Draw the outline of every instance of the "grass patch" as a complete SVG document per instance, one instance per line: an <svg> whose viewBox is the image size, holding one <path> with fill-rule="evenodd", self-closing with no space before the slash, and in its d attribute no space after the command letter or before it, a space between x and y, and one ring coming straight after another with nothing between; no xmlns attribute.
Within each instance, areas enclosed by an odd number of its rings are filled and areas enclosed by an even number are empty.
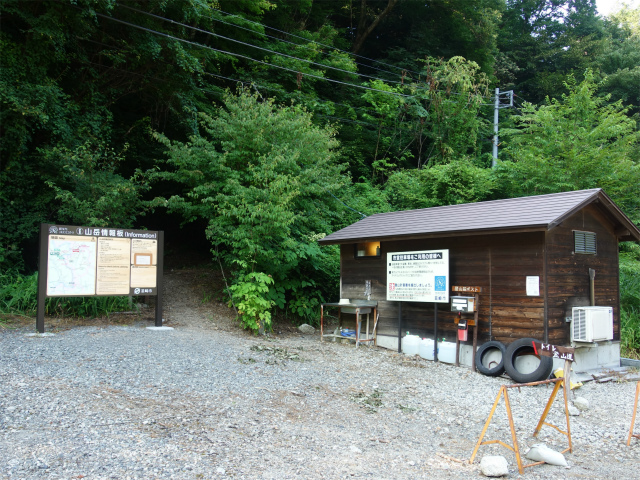
<svg viewBox="0 0 640 480"><path fill-rule="evenodd" d="M396 407L400 412L405 413L411 413L417 411L417 408L406 406L399 404L397 404Z"/></svg>
<svg viewBox="0 0 640 480"><path fill-rule="evenodd" d="M37 295L38 273L30 275L24 275L14 272L0 273L0 317L6 326L9 316L34 317L37 312ZM59 316L89 318L95 318L117 312L130 310L128 296L96 296L94 297L56 297L46 298L45 305L45 316Z"/></svg>
<svg viewBox="0 0 640 480"><path fill-rule="evenodd" d="M383 393L379 389L374 389L373 393L367 394L362 391L356 393L350 396L351 400L360 405L369 413L376 413L378 408L383 405L382 398Z"/></svg>
<svg viewBox="0 0 640 480"><path fill-rule="evenodd" d="M258 352L263 352L276 358L282 360L303 361L298 353L293 353L284 348L268 346L259 345L255 345L251 347L250 346L250 350Z"/></svg>
<svg viewBox="0 0 640 480"><path fill-rule="evenodd" d="M622 357L640 360L640 310L634 309L621 309L621 349L620 353Z"/></svg>

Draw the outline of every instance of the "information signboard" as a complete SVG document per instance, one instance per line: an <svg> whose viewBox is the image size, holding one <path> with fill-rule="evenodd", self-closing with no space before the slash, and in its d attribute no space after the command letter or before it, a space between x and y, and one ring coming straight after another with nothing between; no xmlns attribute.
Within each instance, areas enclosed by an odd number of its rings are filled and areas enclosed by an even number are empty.
<svg viewBox="0 0 640 480"><path fill-rule="evenodd" d="M75 296L89 296L148 295L157 296L156 307L156 324L161 325L161 293L163 246L163 232L112 228L42 224L40 230L40 262L39 269L37 329L42 332L44 328L44 302L46 297Z"/></svg>
<svg viewBox="0 0 640 480"><path fill-rule="evenodd" d="M392 252L387 254L387 301L399 301L445 303L449 303L449 249L444 249L434 250L402 252Z"/></svg>
<svg viewBox="0 0 640 480"><path fill-rule="evenodd" d="M46 277L46 296L141 295L157 295L158 231L149 231L54 225L48 225L46 231Z"/></svg>

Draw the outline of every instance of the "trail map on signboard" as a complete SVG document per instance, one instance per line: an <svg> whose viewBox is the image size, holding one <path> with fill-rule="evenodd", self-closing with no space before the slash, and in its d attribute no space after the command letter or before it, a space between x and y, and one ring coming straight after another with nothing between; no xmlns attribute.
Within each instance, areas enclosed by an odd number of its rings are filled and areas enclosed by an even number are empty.
<svg viewBox="0 0 640 480"><path fill-rule="evenodd" d="M448 249L435 250L387 253L387 301L396 301L427 302L434 303L449 303L449 253Z"/></svg>
<svg viewBox="0 0 640 480"><path fill-rule="evenodd" d="M49 240L48 273L47 280L47 296L76 296L95 295L96 279L96 254L97 238L88 236L50 235Z"/></svg>

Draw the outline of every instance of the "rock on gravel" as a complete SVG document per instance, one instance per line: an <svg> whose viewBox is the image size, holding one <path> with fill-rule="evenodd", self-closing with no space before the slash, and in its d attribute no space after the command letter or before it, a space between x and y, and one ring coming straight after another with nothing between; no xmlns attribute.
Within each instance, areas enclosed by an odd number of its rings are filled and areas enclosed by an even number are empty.
<svg viewBox="0 0 640 480"><path fill-rule="evenodd" d="M302 334L309 334L311 335L315 333L315 328L312 326L305 323L299 326L298 329Z"/></svg>
<svg viewBox="0 0 640 480"><path fill-rule="evenodd" d="M490 477L500 477L508 475L508 464L506 458L502 456L486 456L481 459L480 466L481 471L483 475Z"/></svg>
<svg viewBox="0 0 640 480"><path fill-rule="evenodd" d="M587 411L589 408L589 401L583 397L576 397L573 402L574 405L578 410L583 411Z"/></svg>

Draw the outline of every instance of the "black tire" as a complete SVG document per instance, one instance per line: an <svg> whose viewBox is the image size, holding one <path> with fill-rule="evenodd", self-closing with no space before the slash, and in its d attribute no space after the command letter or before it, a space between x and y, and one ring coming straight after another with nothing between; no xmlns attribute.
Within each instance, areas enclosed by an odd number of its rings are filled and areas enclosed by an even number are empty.
<svg viewBox="0 0 640 480"><path fill-rule="evenodd" d="M506 349L506 353L504 363L506 373L517 383L526 383L546 380L549 376L553 367L553 360L551 357L536 355L532 342L537 341L532 338L524 338L515 341L508 345ZM529 372L522 372L518 370L515 364L517 359L522 356L529 356L539 358L539 363L533 371Z"/></svg>
<svg viewBox="0 0 640 480"><path fill-rule="evenodd" d="M488 376L499 376L505 371L504 362L506 355L506 347L502 342L496 341L489 341L479 346L476 352L475 359L475 366L479 373ZM500 358L498 362L495 358L497 352L500 354Z"/></svg>

